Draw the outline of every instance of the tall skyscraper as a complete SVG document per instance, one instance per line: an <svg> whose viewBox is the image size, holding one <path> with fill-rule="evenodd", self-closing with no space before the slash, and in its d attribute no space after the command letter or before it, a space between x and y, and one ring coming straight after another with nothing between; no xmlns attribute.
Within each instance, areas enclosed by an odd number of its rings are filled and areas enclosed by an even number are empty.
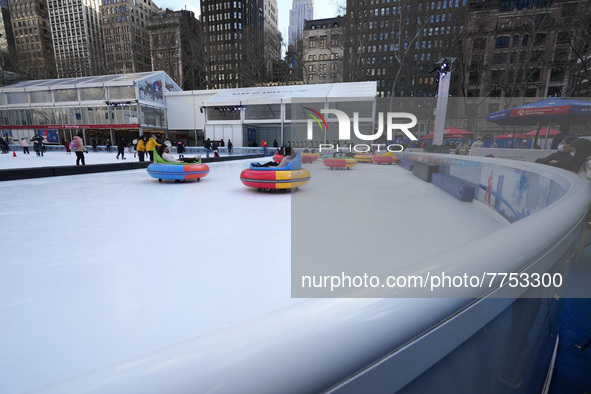
<svg viewBox="0 0 591 394"><path fill-rule="evenodd" d="M56 78L54 52L52 43L50 23L48 12L48 3L44 0L10 0L9 7L16 49L15 56L15 71L34 79Z"/></svg>
<svg viewBox="0 0 591 394"><path fill-rule="evenodd" d="M123 0L119 1L103 0L100 9L102 17L104 46L107 74L133 73L151 71L150 42L148 27L148 19L160 9L150 0Z"/></svg>
<svg viewBox="0 0 591 394"><path fill-rule="evenodd" d="M237 1L217 0L201 0L201 21L206 42L206 53L207 87L212 88L236 88L256 85L264 81L264 0Z"/></svg>
<svg viewBox="0 0 591 394"><path fill-rule="evenodd" d="M52 37L58 77L62 78L98 75L105 73L102 45L101 29L99 12L100 0L91 0L75 2L58 1L50 0L48 4L49 16L52 29Z"/></svg>
<svg viewBox="0 0 591 394"><path fill-rule="evenodd" d="M314 4L314 0L293 0L292 7L290 11L290 22L288 32L289 37L288 44L291 45L297 46L297 41L303 38L304 24L306 20L311 20L315 19Z"/></svg>
<svg viewBox="0 0 591 394"><path fill-rule="evenodd" d="M271 81L273 77L273 64L280 60L281 56L281 40L282 42L281 34L278 29L278 17L277 0L264 0L264 37L265 43L264 47L265 69L265 81Z"/></svg>

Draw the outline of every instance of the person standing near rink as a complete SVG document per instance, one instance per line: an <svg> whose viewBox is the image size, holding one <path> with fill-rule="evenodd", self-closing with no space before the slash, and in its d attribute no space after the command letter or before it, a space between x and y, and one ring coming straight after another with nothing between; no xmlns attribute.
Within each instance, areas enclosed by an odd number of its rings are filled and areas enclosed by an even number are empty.
<svg viewBox="0 0 591 394"><path fill-rule="evenodd" d="M31 140L34 144L34 149L38 158L40 155L42 158L43 154L43 149L42 145L43 137L42 137L39 135L35 135Z"/></svg>
<svg viewBox="0 0 591 394"><path fill-rule="evenodd" d="M228 154L231 155L232 153L233 144L232 143L230 139L228 139L227 150L228 148Z"/></svg>
<svg viewBox="0 0 591 394"><path fill-rule="evenodd" d="M184 158L185 148L182 142L180 141L178 141L177 148L177 152L179 156L179 158Z"/></svg>
<svg viewBox="0 0 591 394"><path fill-rule="evenodd" d="M66 139L63 144L65 148L67 156L71 154L70 143L67 139Z"/></svg>
<svg viewBox="0 0 591 394"><path fill-rule="evenodd" d="M121 137L119 142L118 145L118 152L116 158L117 159L119 159L119 155L121 155L123 161L124 160L125 160L124 154L126 145L125 141L123 137Z"/></svg>
<svg viewBox="0 0 591 394"><path fill-rule="evenodd" d="M82 131L79 131L77 135L73 138L72 144L74 144L74 151L76 155L76 165L80 165L80 161L84 166L85 164L85 160L84 153L87 153L88 151L84 144L82 137L83 135Z"/></svg>
<svg viewBox="0 0 591 394"><path fill-rule="evenodd" d="M141 136L138 141L136 148L138 153L139 160L140 162L144 162L145 161L146 143L146 136Z"/></svg>
<svg viewBox="0 0 591 394"><path fill-rule="evenodd" d="M21 138L21 142L20 143L23 148L23 154L30 154L29 150L29 146L25 138Z"/></svg>
<svg viewBox="0 0 591 394"><path fill-rule="evenodd" d="M212 144L210 138L207 138L204 142L204 147L206 150L206 157L209 158L210 151L212 147Z"/></svg>
<svg viewBox="0 0 591 394"><path fill-rule="evenodd" d="M156 140L155 135L152 135L148 141L145 147L145 148L149 155L151 163L152 162L154 161L154 152L153 152L155 148L161 145Z"/></svg>

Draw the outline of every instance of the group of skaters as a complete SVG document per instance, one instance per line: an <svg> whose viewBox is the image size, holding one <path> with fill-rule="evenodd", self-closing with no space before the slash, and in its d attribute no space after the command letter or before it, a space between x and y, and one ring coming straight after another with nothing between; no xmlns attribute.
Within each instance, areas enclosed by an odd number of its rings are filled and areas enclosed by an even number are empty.
<svg viewBox="0 0 591 394"><path fill-rule="evenodd" d="M33 149L38 157L43 157L47 149L43 137L39 135L34 135L30 140L33 145ZM21 138L20 142L19 142L23 150L23 154L30 154L29 146L29 142L25 138ZM3 154L9 152L9 147L7 143L4 139L0 137L0 143L2 150Z"/></svg>
<svg viewBox="0 0 591 394"><path fill-rule="evenodd" d="M219 142L215 140L213 141L212 142L210 138L207 138L204 142L204 147L206 151L206 157L209 157L210 153L213 153L214 157L220 157L219 154L219 147L225 147L226 145L223 139L219 141ZM227 147L228 151L228 154L231 155L232 151L233 145L230 139L228 139Z"/></svg>
<svg viewBox="0 0 591 394"><path fill-rule="evenodd" d="M34 150L39 157L43 156L47 149L45 145L43 137L39 135L36 135L29 140L33 143ZM0 148L2 154L6 154L10 152L10 148L7 142L4 138L0 137ZM28 141L24 138L21 138L20 143L23 149L23 154L30 154Z"/></svg>

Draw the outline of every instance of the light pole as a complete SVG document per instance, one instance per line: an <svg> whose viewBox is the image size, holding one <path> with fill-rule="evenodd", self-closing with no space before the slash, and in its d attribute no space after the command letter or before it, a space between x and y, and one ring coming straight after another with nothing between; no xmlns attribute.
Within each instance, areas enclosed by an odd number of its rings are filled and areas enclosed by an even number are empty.
<svg viewBox="0 0 591 394"><path fill-rule="evenodd" d="M454 59L441 59L435 66L431 72L437 71L438 75L436 79L438 83L438 91L437 104L435 114L436 118L435 123L433 145L443 145L443 141L446 119L447 108L449 95L449 90L451 75L451 66Z"/></svg>

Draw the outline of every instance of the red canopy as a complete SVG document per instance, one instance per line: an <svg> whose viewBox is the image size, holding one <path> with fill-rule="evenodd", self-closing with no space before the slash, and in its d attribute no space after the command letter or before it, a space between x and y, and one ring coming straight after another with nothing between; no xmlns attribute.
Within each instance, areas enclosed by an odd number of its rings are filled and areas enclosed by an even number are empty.
<svg viewBox="0 0 591 394"><path fill-rule="evenodd" d="M444 137L451 138L460 137L458 136L467 135L472 135L476 133L472 132L471 132L451 127L450 128L446 128L444 131ZM433 139L434 137L434 133L431 133L421 138L424 139Z"/></svg>
<svg viewBox="0 0 591 394"><path fill-rule="evenodd" d="M560 133L562 132L554 129L550 129L548 135L552 136ZM539 136L545 136L547 128L546 127L542 127L539 132ZM537 132L537 129L523 134L526 136L535 136Z"/></svg>
<svg viewBox="0 0 591 394"><path fill-rule="evenodd" d="M493 137L495 139L508 139L512 138L517 139L524 139L529 137L528 135L522 134L507 133L499 136Z"/></svg>
<svg viewBox="0 0 591 394"><path fill-rule="evenodd" d="M462 135L467 134L471 135L475 134L474 132L470 132L465 130L460 129L451 127L444 129L444 135L448 134L453 135Z"/></svg>

